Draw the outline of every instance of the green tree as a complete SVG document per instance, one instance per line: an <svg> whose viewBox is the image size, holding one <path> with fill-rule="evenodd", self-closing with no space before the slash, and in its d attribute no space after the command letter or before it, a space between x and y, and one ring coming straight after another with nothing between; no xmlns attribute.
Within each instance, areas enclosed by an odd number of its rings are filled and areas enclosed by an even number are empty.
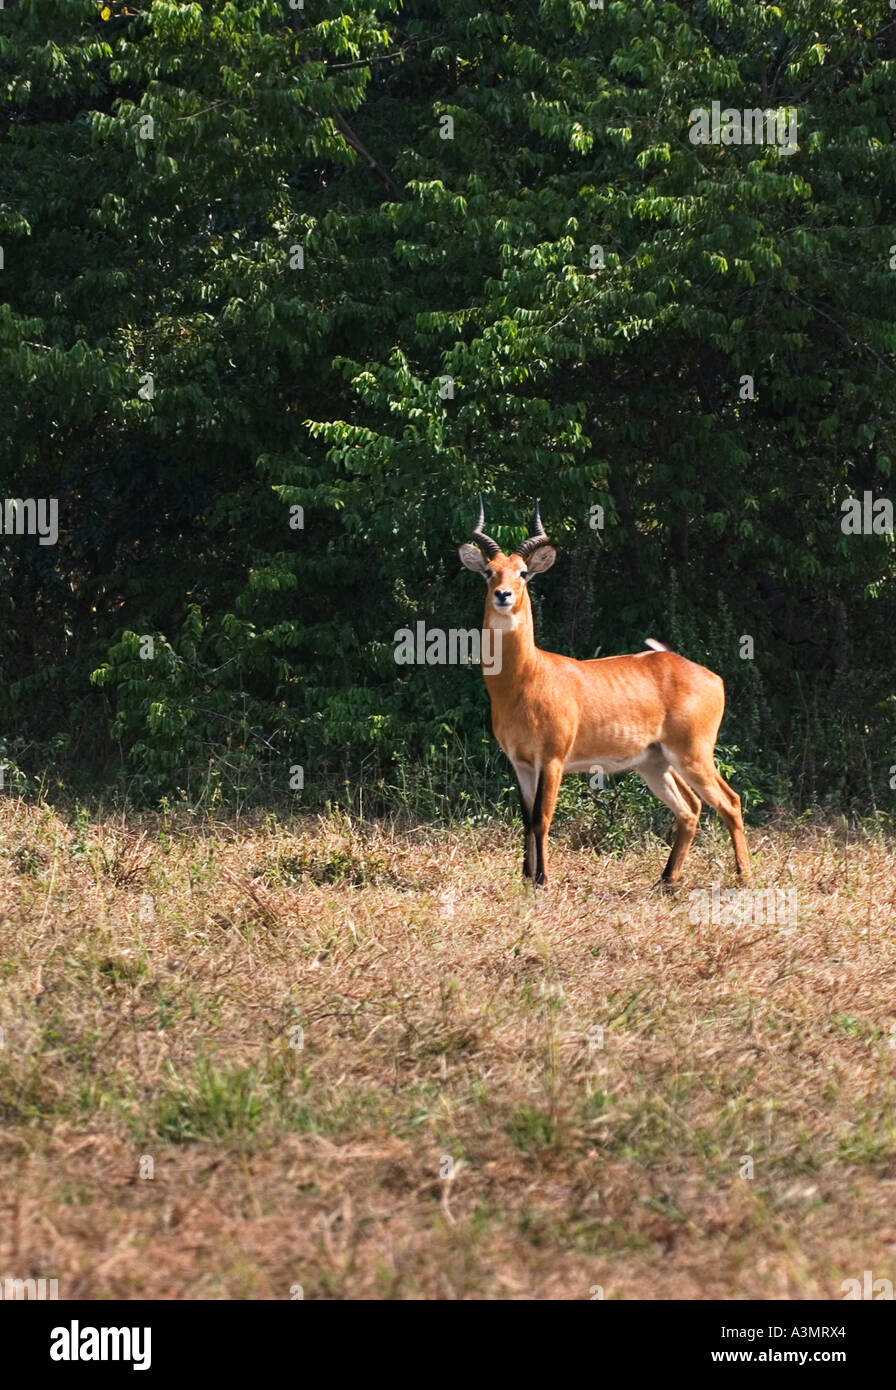
<svg viewBox="0 0 896 1390"><path fill-rule="evenodd" d="M94 769L118 746L126 776L147 793L258 777L283 788L292 763L306 763L314 786L447 758L441 785L452 799L477 786L487 740L485 700L475 670L396 666L392 634L418 618L442 627L475 625L481 597L455 559L481 489L498 539L516 539L536 495L562 557L535 602L542 643L581 656L636 648L651 634L723 672L730 692L724 738L747 777L798 802L887 806L896 726L892 688L893 536L844 534L840 503L891 486L896 326L893 104L896 19L885 3L645 3L436 4L110 4L70 2L4 10L0 73L6 88L0 202L6 305L0 316L0 380L8 406L1 428L10 496L60 496L60 545L4 537L5 727L34 742L32 763L71 727L73 765ZM796 117L797 146L692 142L693 112L712 105Z"/></svg>

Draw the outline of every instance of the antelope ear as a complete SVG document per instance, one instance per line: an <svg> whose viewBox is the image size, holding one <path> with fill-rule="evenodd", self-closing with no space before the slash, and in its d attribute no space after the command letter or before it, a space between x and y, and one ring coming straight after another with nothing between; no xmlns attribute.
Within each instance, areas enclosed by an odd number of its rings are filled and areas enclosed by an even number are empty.
<svg viewBox="0 0 896 1390"><path fill-rule="evenodd" d="M556 551L551 545L544 545L535 550L526 562L526 568L529 576L546 571L553 565L556 559Z"/></svg>
<svg viewBox="0 0 896 1390"><path fill-rule="evenodd" d="M485 558L477 547L468 543L459 546L459 556L462 564L468 569L481 575L486 579L490 578L491 571Z"/></svg>

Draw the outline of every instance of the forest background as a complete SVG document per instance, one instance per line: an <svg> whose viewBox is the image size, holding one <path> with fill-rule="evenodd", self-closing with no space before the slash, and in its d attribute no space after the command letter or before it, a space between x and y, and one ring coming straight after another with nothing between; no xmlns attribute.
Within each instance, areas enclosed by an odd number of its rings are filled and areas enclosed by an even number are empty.
<svg viewBox="0 0 896 1390"><path fill-rule="evenodd" d="M484 592L456 559L484 493L488 531L509 548L524 536L535 497L560 560L532 589L540 644L581 658L640 649L649 635L722 673L729 693L720 759L755 817L778 807L889 819L893 813L896 755L894 540L886 509L893 487L896 338L896 14L885 0L850 3L453 3L175 3L18 0L0 10L0 361L3 501L58 499L59 542L16 533L14 508L0 537L0 747L7 790L95 789L139 803L207 806L343 801L362 812L487 818L509 803L511 779L489 732L487 699L476 667L396 663L399 629L476 629ZM798 144L692 143L693 112L713 106L795 115ZM648 795L632 787L601 802L605 818L650 816Z"/></svg>

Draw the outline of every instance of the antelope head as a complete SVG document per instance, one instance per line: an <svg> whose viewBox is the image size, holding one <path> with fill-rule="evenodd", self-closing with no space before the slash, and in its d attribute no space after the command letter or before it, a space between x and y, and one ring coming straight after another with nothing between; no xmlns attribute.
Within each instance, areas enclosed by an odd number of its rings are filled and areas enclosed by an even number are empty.
<svg viewBox="0 0 896 1390"><path fill-rule="evenodd" d="M479 516L472 533L473 544L464 544L458 549L462 565L485 578L488 588L485 613L493 612L515 619L528 604L527 583L533 576L550 568L556 559L556 552L549 542L541 521L537 502L530 536L520 544L512 554L506 555L495 541L482 530L485 522L481 495Z"/></svg>

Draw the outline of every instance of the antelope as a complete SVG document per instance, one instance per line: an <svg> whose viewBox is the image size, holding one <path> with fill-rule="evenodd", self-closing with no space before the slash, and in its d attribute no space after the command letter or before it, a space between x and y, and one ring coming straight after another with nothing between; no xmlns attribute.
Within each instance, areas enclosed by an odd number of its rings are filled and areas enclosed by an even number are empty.
<svg viewBox="0 0 896 1390"><path fill-rule="evenodd" d="M547 886L547 839L564 773L636 770L653 793L670 808L676 821L671 853L656 887L674 889L697 830L702 800L719 813L732 839L738 883L750 882L751 874L739 795L721 778L713 754L724 709L724 683L716 674L649 638L644 652L581 661L536 648L528 582L551 567L556 559L536 506L530 535L508 556L485 531L482 498L470 544L459 546L461 564L484 578L488 586L483 624L499 660L482 667L491 705L493 732L515 772L524 826L523 876L539 887Z"/></svg>

